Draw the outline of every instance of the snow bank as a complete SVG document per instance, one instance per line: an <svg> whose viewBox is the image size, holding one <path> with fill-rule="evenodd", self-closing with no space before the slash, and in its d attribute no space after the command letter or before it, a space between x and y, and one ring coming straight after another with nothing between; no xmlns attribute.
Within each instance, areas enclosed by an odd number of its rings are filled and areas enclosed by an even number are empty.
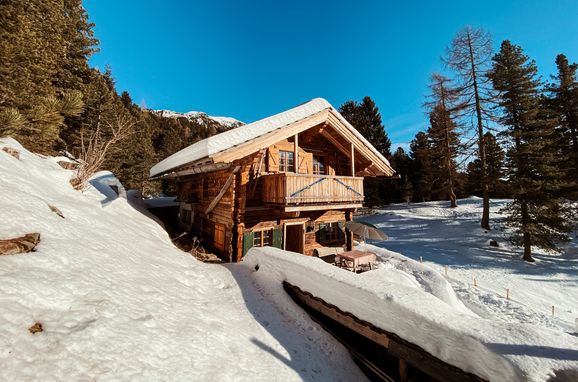
<svg viewBox="0 0 578 382"><path fill-rule="evenodd" d="M181 380L222 381L241 380L280 381L365 380L363 376L344 349L332 338L309 321L285 316L265 301L244 267L227 267L203 264L173 246L165 231L156 223L133 208L124 197L117 197L110 185L118 186L110 173L100 173L92 179L90 188L84 193L76 192L68 183L74 172L60 168L51 158L44 158L28 152L12 139L0 139L0 239L16 237L29 232L40 232L41 240L36 252L0 258L0 380L13 381L46 380ZM5 145L20 149L20 161L1 150ZM44 331L32 335L28 329L36 322L42 323ZM50 204L63 212L63 219L49 209Z"/></svg>
<svg viewBox="0 0 578 382"><path fill-rule="evenodd" d="M358 275L327 264L320 260L267 247L251 249L243 264L251 269L259 268L254 277L263 284L262 289L287 281L356 316L388 331L394 332L404 339L419 345L432 354L447 362L492 381L543 381L554 376L556 371L574 368L578 377L578 340L570 335L530 325L503 323L477 317L465 310L457 304L444 302L433 294L440 294L438 286L443 284L428 272L429 276L408 277L402 276L382 278L378 273L371 276ZM400 256L388 254L396 262L402 261ZM423 285L430 285L432 294L423 289ZM416 276L416 266L409 273Z"/></svg>

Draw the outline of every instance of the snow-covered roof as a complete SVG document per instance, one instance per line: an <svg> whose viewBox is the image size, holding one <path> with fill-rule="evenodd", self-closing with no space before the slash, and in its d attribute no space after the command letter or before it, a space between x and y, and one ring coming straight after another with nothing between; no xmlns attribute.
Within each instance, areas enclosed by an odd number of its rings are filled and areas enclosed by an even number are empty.
<svg viewBox="0 0 578 382"><path fill-rule="evenodd" d="M166 158L151 168L150 177L156 177L187 164L192 163L229 149L309 117L325 110L331 110L350 131L381 160L389 166L389 162L350 124L345 120L329 102L322 98L315 98L294 108L240 127L221 133L195 143Z"/></svg>

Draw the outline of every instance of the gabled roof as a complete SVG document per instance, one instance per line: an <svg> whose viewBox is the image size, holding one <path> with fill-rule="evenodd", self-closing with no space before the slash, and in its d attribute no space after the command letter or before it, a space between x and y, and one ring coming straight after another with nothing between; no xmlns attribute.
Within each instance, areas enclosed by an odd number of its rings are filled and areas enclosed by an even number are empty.
<svg viewBox="0 0 578 382"><path fill-rule="evenodd" d="M195 143L166 158L151 168L150 173L150 178L157 178L167 176L183 167L199 166L209 170L214 167L206 165L229 163L273 144L268 137L286 127L288 137L310 128L326 121L330 114L339 120L340 124L346 128L354 145L359 149L363 146L365 152L369 152L374 162L381 162L376 164L383 174L391 176L394 172L389 163L372 145L323 98L317 98L291 109L255 122L221 133ZM284 139L287 137L275 135L275 139Z"/></svg>

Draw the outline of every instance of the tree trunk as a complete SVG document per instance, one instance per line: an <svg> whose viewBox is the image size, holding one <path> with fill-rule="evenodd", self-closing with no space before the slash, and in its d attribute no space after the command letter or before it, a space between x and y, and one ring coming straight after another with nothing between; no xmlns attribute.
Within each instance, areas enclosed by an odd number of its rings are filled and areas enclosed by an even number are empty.
<svg viewBox="0 0 578 382"><path fill-rule="evenodd" d="M468 45L471 68L474 92L477 122L478 144L479 155L481 171L481 178L483 205L483 210L482 214L481 227L487 230L490 230L489 217L489 188L487 176L485 144L484 138L482 114L477 79L477 71L475 65L472 42L470 38L468 38Z"/></svg>
<svg viewBox="0 0 578 382"><path fill-rule="evenodd" d="M529 232L527 227L529 223L528 205L527 205L526 201L521 201L521 216L522 220L523 242L524 249L523 260L529 262L533 262L535 261L532 256L531 249L531 236Z"/></svg>

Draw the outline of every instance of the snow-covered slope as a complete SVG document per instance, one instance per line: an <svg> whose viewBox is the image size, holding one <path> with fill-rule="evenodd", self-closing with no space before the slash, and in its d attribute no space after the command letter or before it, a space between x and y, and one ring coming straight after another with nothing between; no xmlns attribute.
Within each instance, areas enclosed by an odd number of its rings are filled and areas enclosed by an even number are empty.
<svg viewBox="0 0 578 382"><path fill-rule="evenodd" d="M266 302L252 281L251 272L244 267L207 265L176 249L160 226L131 206L127 200L110 191L111 173L100 173L93 181L93 187L84 193L76 192L68 183L72 173L63 169L51 158L43 158L25 151L13 140L3 138L0 142L0 239L15 237L30 232L41 232L41 240L36 252L0 257L0 381L55 380L180 380L219 381L229 380L294 381L365 380L343 347L302 314L301 318L286 315ZM20 161L1 150L6 145L17 148L21 156ZM42 324L44 332L31 334L28 329L37 322ZM63 211L64 220L49 209L49 204Z"/></svg>

